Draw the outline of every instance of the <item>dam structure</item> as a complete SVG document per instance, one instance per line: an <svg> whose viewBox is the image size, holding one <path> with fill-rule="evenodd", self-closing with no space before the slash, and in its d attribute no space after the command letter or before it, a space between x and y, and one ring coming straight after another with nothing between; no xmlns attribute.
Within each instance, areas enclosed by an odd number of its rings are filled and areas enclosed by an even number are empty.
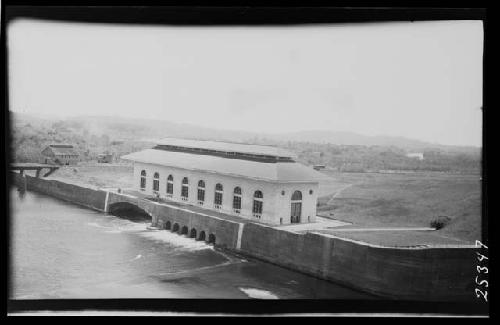
<svg viewBox="0 0 500 325"><path fill-rule="evenodd" d="M323 174L294 161L293 154L273 147L175 139L164 139L152 148L121 157L134 162L134 189L97 189L14 173L10 174L15 184L26 184L27 190L35 191L107 213L114 213L122 209L139 209L151 216L151 226L162 231L171 231L198 240L205 240L218 248L258 259L375 295L391 299L421 301L474 301L476 253L474 245L446 246L388 247L344 238L314 230L313 226L321 223L316 217L316 204L319 182ZM296 231L296 226L308 230Z"/></svg>

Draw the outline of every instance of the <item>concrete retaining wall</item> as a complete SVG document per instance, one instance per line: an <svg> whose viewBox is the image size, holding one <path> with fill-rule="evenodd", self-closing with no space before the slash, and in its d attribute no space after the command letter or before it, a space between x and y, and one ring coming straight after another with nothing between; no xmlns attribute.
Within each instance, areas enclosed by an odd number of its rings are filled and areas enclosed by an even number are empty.
<svg viewBox="0 0 500 325"><path fill-rule="evenodd" d="M28 190L36 191L98 210L107 212L111 205L126 202L136 205L151 215L153 225L163 227L169 221L172 225L177 222L180 227L196 228L198 234L202 231L216 236L216 245L292 269L388 298L432 301L445 300L465 301L474 299L474 280L476 273L476 257L474 248L438 248L404 249L379 247L313 233L297 234L280 230L259 224L248 223L244 225L239 223L189 211L175 206L167 206L125 195L86 188L53 180L39 179L26 175L26 182ZM22 184L23 178L18 174L14 174L12 180L14 184Z"/></svg>
<svg viewBox="0 0 500 325"><path fill-rule="evenodd" d="M101 190L96 190L62 182L55 180L49 180L25 175L24 178L18 173L11 173L11 181L13 184L20 185L25 182L27 191L28 190L45 194L67 201L93 209L101 211L104 211L106 192Z"/></svg>
<svg viewBox="0 0 500 325"><path fill-rule="evenodd" d="M371 293L389 298L436 301L441 300L454 300L465 301L474 299L474 284L476 256L473 248L431 248L413 249L378 247L312 233L303 235L286 232L256 224L247 224L244 229L241 248L242 252L276 264L294 269Z"/></svg>

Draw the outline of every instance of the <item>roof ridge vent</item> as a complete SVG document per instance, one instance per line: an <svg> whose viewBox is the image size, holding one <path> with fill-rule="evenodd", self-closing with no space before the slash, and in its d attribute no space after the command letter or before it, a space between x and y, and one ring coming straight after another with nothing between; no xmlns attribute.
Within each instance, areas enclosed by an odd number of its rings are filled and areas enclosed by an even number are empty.
<svg viewBox="0 0 500 325"><path fill-rule="evenodd" d="M165 138L158 141L156 145L165 147L174 148L178 150L186 150L211 153L223 153L229 155L237 155L237 154L262 157L265 158L271 158L288 160L297 158L296 154L287 150L276 146L249 144L221 141L205 140L197 140L174 138Z"/></svg>

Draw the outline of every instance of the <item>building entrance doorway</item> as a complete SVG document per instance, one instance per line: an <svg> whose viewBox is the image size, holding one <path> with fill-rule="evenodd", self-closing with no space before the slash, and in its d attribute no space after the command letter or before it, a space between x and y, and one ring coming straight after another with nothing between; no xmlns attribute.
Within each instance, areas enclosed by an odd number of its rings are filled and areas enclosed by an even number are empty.
<svg viewBox="0 0 500 325"><path fill-rule="evenodd" d="M300 223L301 215L300 217L301 203L292 203L291 223Z"/></svg>
<svg viewBox="0 0 500 325"><path fill-rule="evenodd" d="M302 195L300 191L295 191L292 196L291 201L291 223L300 223L301 218L302 202Z"/></svg>

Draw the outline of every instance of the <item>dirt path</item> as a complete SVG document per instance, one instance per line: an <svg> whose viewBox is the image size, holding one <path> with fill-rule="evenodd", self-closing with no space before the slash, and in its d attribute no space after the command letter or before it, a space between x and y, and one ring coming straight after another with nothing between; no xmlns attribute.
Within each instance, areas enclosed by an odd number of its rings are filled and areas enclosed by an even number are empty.
<svg viewBox="0 0 500 325"><path fill-rule="evenodd" d="M340 195L343 191L353 186L354 185L356 185L356 183L351 184L347 185L346 186L340 189L332 195L328 202L327 201L327 205L330 205L334 199Z"/></svg>

